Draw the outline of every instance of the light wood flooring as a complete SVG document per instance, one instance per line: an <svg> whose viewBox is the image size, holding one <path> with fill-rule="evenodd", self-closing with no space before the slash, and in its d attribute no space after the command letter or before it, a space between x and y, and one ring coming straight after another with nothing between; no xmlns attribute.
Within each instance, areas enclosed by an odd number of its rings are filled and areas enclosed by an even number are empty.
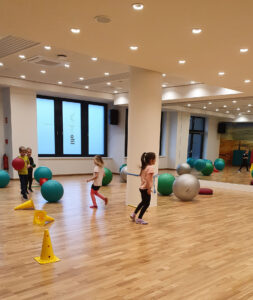
<svg viewBox="0 0 253 300"><path fill-rule="evenodd" d="M114 176L113 182L109 186L101 188L101 192L110 199L107 207L98 199L98 210L88 208L91 203L89 195L90 185L85 182L86 176L63 176L54 178L63 184L65 192L61 202L49 204L42 198L39 187L35 188L32 196L37 209L45 209L49 216L56 218L54 223L42 227L33 225L33 211L13 211L14 207L22 202L19 193L19 181L11 181L8 187L0 190L0 299L12 300L37 299L125 300L129 299L190 300L253 299L253 193L216 189L213 196L197 196L193 202L180 202L175 196L165 197L158 196L158 207L148 209L145 218L150 224L145 226L130 222L129 217L132 208L125 206L126 184L120 183L119 176ZM49 228L55 255L61 258L60 262L40 266L33 258L40 255L44 229Z"/></svg>

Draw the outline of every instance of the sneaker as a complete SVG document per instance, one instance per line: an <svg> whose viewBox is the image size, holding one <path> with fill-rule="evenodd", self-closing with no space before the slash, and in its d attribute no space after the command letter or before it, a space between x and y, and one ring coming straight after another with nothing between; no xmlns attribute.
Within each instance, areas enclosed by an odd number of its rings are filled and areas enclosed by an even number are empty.
<svg viewBox="0 0 253 300"><path fill-rule="evenodd" d="M137 218L135 222L137 223L135 224L139 224L146 225L149 223L147 222L142 219Z"/></svg>
<svg viewBox="0 0 253 300"><path fill-rule="evenodd" d="M238 173L241 173L240 169L239 171L238 169Z"/></svg>
<svg viewBox="0 0 253 300"><path fill-rule="evenodd" d="M27 199L26 200L28 199L27 194L21 194L23 195L23 199Z"/></svg>
<svg viewBox="0 0 253 300"><path fill-rule="evenodd" d="M29 191L32 192L33 192L32 188L29 188Z"/></svg>
<svg viewBox="0 0 253 300"><path fill-rule="evenodd" d="M136 215L135 212L134 214L133 212L130 216L130 217L134 223Z"/></svg>
<svg viewBox="0 0 253 300"><path fill-rule="evenodd" d="M97 206L95 205L91 206L89 207L91 208L97 208Z"/></svg>
<svg viewBox="0 0 253 300"><path fill-rule="evenodd" d="M109 204L108 203L108 198L104 198L106 199L103 201L105 201L105 205Z"/></svg>

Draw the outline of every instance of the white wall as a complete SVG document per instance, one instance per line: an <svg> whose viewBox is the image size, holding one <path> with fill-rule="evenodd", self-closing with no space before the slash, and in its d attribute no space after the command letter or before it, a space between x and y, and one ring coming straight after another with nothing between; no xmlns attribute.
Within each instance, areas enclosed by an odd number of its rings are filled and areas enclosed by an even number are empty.
<svg viewBox="0 0 253 300"><path fill-rule="evenodd" d="M5 153L5 142L4 125L4 120L3 103L3 90L0 89L0 169L3 169L3 162L2 158L4 153Z"/></svg>
<svg viewBox="0 0 253 300"><path fill-rule="evenodd" d="M217 133L217 129L219 121L219 120L220 119L208 117L210 118L206 118L205 131L204 146L203 157L207 159L209 159L213 161L217 158L219 157L220 138L220 134Z"/></svg>

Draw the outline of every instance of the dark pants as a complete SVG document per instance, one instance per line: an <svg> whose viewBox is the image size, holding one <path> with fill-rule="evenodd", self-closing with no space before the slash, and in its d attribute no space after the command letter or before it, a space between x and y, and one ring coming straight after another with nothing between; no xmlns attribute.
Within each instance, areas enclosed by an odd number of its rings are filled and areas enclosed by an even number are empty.
<svg viewBox="0 0 253 300"><path fill-rule="evenodd" d="M239 171L243 168L241 167L246 167L246 168L248 172L248 160L244 160L244 158L241 163L241 165L239 169Z"/></svg>
<svg viewBox="0 0 253 300"><path fill-rule="evenodd" d="M149 206L150 205L151 195L150 195L146 192L149 190L145 189L139 189L141 194L142 200L137 207L135 211L135 215L136 214L141 210L139 216L139 217L141 220L145 212Z"/></svg>
<svg viewBox="0 0 253 300"><path fill-rule="evenodd" d="M21 175L19 174L20 181L21 193L22 195L26 195L27 193L27 187L28 179L28 175Z"/></svg>
<svg viewBox="0 0 253 300"><path fill-rule="evenodd" d="M28 170L28 187L30 190L32 185L33 179L33 170L34 169L30 168Z"/></svg>

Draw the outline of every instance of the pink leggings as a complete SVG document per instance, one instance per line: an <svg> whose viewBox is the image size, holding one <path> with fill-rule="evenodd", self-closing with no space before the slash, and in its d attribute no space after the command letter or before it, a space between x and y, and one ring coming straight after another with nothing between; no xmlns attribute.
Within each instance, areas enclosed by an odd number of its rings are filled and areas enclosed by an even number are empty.
<svg viewBox="0 0 253 300"><path fill-rule="evenodd" d="M95 195L105 201L106 197L105 197L101 194L97 192L99 191L96 191L92 189L91 188L90 196L91 194L92 201L94 206L97 206L96 199L95 200Z"/></svg>

